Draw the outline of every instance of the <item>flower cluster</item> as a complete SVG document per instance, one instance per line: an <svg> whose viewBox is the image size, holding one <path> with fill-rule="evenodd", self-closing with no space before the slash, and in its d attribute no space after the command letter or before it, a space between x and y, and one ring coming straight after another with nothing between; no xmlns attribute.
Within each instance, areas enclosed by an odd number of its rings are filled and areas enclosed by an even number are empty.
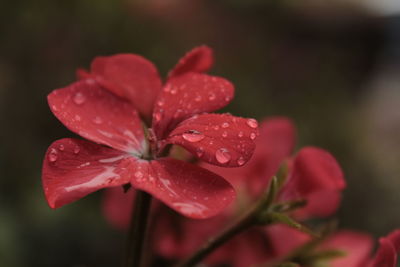
<svg viewBox="0 0 400 267"><path fill-rule="evenodd" d="M235 267L256 266L268 266L395 267L400 246L400 231L395 231L379 240L381 246L372 257L373 240L368 234L345 230L335 231L326 227L319 231L312 231L305 224L308 219L326 218L334 214L340 205L342 192L346 186L343 173L338 163L330 153L320 148L308 146L295 151L296 131L292 121L284 117L267 118L259 124L256 120L225 114L209 113L224 107L233 99L234 87L227 79L205 74L212 66L214 61L212 49L202 45L187 53L168 74L164 83L151 62L138 55L126 54L94 58L89 71L81 69L77 71L78 81L64 88L55 90L47 97L52 112L67 128L85 139L66 138L55 141L48 149L43 164L42 182L49 207L57 208L77 200L97 190L107 188L103 204L104 215L112 224L122 229L129 228L134 196L143 191L153 196L157 201L152 214L156 219L151 237L153 250L159 255L170 260L181 260L193 253L211 238L222 231L224 242L215 247L209 256L204 251L193 258L203 256L208 264L228 264ZM238 221L235 231L223 230L234 220ZM178 146L188 153L184 160L180 159Z"/></svg>

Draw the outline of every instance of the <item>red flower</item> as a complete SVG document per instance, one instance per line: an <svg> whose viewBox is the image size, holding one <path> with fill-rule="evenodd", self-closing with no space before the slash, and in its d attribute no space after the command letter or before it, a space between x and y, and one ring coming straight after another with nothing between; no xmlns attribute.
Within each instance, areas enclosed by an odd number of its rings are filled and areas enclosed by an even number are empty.
<svg viewBox="0 0 400 267"><path fill-rule="evenodd" d="M203 164L208 169L223 176L239 188L245 188L247 198L256 199L265 190L267 185L283 163L287 162L288 170L288 174L284 185L279 196L279 200L286 201L304 199L308 202L305 207L295 212L297 219L305 219L311 217L325 217L335 213L340 204L341 196L341 192L346 185L342 171L339 165L333 156L328 152L322 149L315 147L305 147L301 149L293 156L292 155L295 142L295 128L292 122L288 118L280 117L275 117L263 121L260 126L260 135L256 142L256 149L252 158L245 166L234 170Z"/></svg>
<svg viewBox="0 0 400 267"><path fill-rule="evenodd" d="M244 167L232 169L215 167L207 164L207 168L221 175L233 183L239 195L238 200L220 215L210 219L200 221L181 218L175 214L163 212L156 229L156 239L153 243L157 252L164 257L174 259L185 257L194 251L208 239L217 233L242 211L250 206L265 190L271 178L278 170L281 164L289 161L289 172L287 180L279 197L280 201L295 200L302 198L308 199L308 204L296 212L297 218L330 216L338 207L340 199L340 193L345 184L341 170L335 159L327 152L319 148L307 147L300 150L295 156L291 157L295 141L295 130L291 121L285 118L271 118L263 122L260 127L260 135L256 141L257 146L252 158ZM208 263L231 263L234 267L250 266L254 264L258 264L287 255L292 250L308 241L310 237L302 233L282 225L275 225L267 227L259 227L253 228L237 236L218 249L206 259ZM118 227L128 226L129 221L120 217L130 208L123 204L128 196L122 194L122 191L113 190L107 192L103 207L108 220L115 225L115 220L119 218Z"/></svg>
<svg viewBox="0 0 400 267"><path fill-rule="evenodd" d="M216 214L234 199L234 191L230 184L221 177L207 170L185 162L162 156L168 151L168 145L175 144L182 146L199 158L212 164L227 167L235 167L243 165L252 155L255 145L253 141L258 134L257 121L232 116L228 114L206 114L227 105L232 99L234 92L233 84L222 78L201 73L211 68L213 61L212 52L208 47L202 46L193 50L183 57L171 72L163 88L156 69L151 62L137 55L125 54L96 58L92 63L90 73L80 70L82 80L64 88L53 91L48 97L50 107L55 116L69 129L92 142L74 139L62 139L55 142L49 147L44 161L42 179L46 197L50 207L56 208L74 201L102 188L120 186L129 183L135 188L146 191L180 213L193 218L206 218ZM139 116L149 119L152 115L152 127L146 132Z"/></svg>

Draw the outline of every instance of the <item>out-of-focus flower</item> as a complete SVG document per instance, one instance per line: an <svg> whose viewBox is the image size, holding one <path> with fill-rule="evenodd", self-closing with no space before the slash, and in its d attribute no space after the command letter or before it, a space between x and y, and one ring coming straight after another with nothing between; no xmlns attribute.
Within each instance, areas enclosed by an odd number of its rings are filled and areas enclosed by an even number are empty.
<svg viewBox="0 0 400 267"><path fill-rule="evenodd" d="M53 91L48 97L50 107L55 116L69 129L92 142L68 138L55 141L49 148L44 159L42 179L46 197L50 207L56 208L74 201L102 188L131 184L135 188L146 191L183 215L195 218L205 218L215 215L234 199L234 191L230 184L221 177L201 167L164 156L171 144L181 145L196 157L209 163L227 167L241 166L249 160L255 147L254 140L258 134L258 123L253 119L247 119L225 114L207 114L228 104L233 99L234 89L230 82L222 78L204 74L213 64L212 50L207 47L201 46L192 50L182 58L170 73L164 87L154 65L140 56L132 54L122 54L106 57L98 57L92 63L90 73L80 69L79 74L81 80L67 87ZM152 118L151 128L145 131L140 116L148 121Z"/></svg>

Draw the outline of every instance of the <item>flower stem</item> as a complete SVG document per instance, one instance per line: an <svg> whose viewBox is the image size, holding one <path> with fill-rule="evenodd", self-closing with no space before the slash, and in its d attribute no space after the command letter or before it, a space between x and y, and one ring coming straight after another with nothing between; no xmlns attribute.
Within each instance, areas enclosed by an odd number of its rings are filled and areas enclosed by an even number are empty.
<svg viewBox="0 0 400 267"><path fill-rule="evenodd" d="M136 196L134 202L128 238L126 250L126 254L124 263L123 267L139 267L141 266L143 251L146 235L147 224L150 210L152 196L147 193L140 190L136 190Z"/></svg>

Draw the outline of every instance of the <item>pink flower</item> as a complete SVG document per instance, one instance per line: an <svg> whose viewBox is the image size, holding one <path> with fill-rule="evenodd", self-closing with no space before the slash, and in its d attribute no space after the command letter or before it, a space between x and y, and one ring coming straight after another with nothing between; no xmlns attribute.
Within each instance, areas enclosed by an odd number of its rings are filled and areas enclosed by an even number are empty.
<svg viewBox="0 0 400 267"><path fill-rule="evenodd" d="M162 256L172 259L179 259L187 256L194 251L208 239L220 231L242 212L250 207L253 202L264 192L271 178L284 162L288 162L289 171L287 179L278 200L283 201L297 200L304 197L309 203L294 214L298 219L329 216L336 210L339 204L341 192L345 185L344 179L340 167L334 158L327 152L319 148L309 147L303 148L293 157L292 153L295 141L295 130L291 121L286 118L279 117L265 120L260 127L260 135L256 141L257 146L253 156L247 164L240 168L222 168L204 164L200 164L221 175L233 183L238 193L237 201L217 217L201 221L182 218L178 215L170 212L159 214L158 224L156 228L155 250ZM275 225L267 227L259 227L253 228L237 236L218 249L207 258L207 262L212 264L229 263L236 267L242 267L258 264L285 256L294 249L310 240L309 236L293 229L282 225ZM103 207L108 220L115 225L118 217L118 227L123 228L127 226L129 221L123 219L122 215L130 208L123 204L129 196L122 194L122 190L107 191Z"/></svg>
<svg viewBox="0 0 400 267"><path fill-rule="evenodd" d="M249 160L255 147L254 140L258 133L256 120L236 117L228 114L207 114L228 104L233 99L234 89L230 82L222 78L204 74L213 64L212 52L210 48L203 46L194 49L183 57L169 74L168 78L163 87L156 69L151 62L137 55L125 54L96 58L92 63L90 73L80 70L79 75L83 79L64 88L53 91L48 97L48 102L53 113L67 128L90 141L67 138L56 141L49 147L44 160L42 178L45 194L50 207L56 208L72 202L102 188L131 184L134 188L146 191L173 209L184 215L195 218L205 218L215 215L234 199L234 191L230 184L221 177L201 167L164 156L171 144L182 146L195 156L209 163L226 167L236 167L242 165ZM151 126L148 130L145 124L140 120L140 115L148 121L152 118Z"/></svg>

